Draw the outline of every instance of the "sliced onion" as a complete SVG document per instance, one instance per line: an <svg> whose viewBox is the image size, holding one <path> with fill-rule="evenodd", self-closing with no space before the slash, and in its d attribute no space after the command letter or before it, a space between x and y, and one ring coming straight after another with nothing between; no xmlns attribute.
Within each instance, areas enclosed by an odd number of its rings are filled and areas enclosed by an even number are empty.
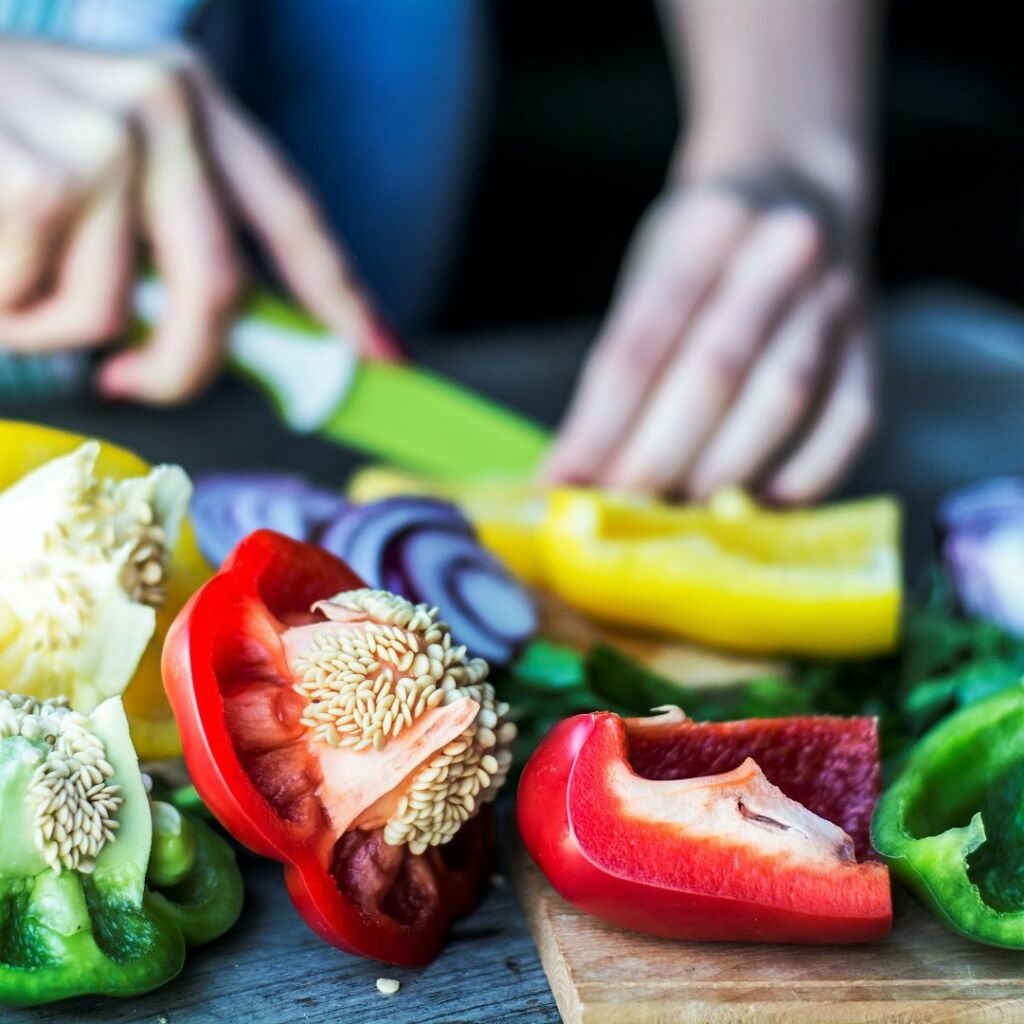
<svg viewBox="0 0 1024 1024"><path fill-rule="evenodd" d="M1010 518L1024 518L1024 477L1000 477L968 485L958 489L945 496L938 506L936 517L939 526L943 531L981 526L988 522Z"/></svg>
<svg viewBox="0 0 1024 1024"><path fill-rule="evenodd" d="M415 602L438 607L457 642L496 665L506 664L537 628L537 615L531 596L477 540L470 524L454 506L431 498L398 497L347 509L324 531L320 543L347 562L369 585L392 590Z"/></svg>
<svg viewBox="0 0 1024 1024"><path fill-rule="evenodd" d="M453 637L473 653L495 664L505 664L513 657L517 649L536 630L536 615L532 601L520 585L509 576L493 556L482 548L471 534L429 531L415 531L404 537L401 556L410 599L439 606L443 619L450 625Z"/></svg>
<svg viewBox="0 0 1024 1024"><path fill-rule="evenodd" d="M254 530L268 528L300 540L314 540L325 523L335 518L347 505L339 494L311 485L299 477L286 474L264 473L217 473L197 478L190 512L199 545L205 557L214 565L219 565L242 539Z"/></svg>
<svg viewBox="0 0 1024 1024"><path fill-rule="evenodd" d="M414 497L397 497L359 506L351 506L327 526L319 540L321 546L346 561L353 570L374 587L395 589L386 585L385 575L393 573L395 563L386 564L394 541L410 530L449 530L472 533L471 527L455 506L434 499Z"/></svg>
<svg viewBox="0 0 1024 1024"><path fill-rule="evenodd" d="M943 559L962 608L970 614L989 619L1011 631L1024 635L1024 480L1017 478L999 478L962 488L947 496L938 507L937 519L942 536L941 545Z"/></svg>
<svg viewBox="0 0 1024 1024"><path fill-rule="evenodd" d="M523 588L505 575L499 575L487 568L473 565L458 567L453 576L452 585L455 595L463 607L478 610L480 620L485 621L494 634L503 637L517 647L530 638L538 629L537 609L533 601Z"/></svg>

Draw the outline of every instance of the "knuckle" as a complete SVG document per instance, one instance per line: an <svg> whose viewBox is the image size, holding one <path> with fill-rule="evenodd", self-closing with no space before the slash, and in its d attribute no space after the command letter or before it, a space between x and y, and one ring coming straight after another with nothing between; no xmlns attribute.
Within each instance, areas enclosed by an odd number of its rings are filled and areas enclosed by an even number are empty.
<svg viewBox="0 0 1024 1024"><path fill-rule="evenodd" d="M142 112L152 118L164 121L180 120L190 117L192 105L191 91L187 72L164 54L140 66L137 88Z"/></svg>
<svg viewBox="0 0 1024 1024"><path fill-rule="evenodd" d="M62 220L73 201L77 190L74 179L69 170L53 164L38 163L32 170L30 175L12 197L17 206L19 217L31 224L44 229L53 226Z"/></svg>
<svg viewBox="0 0 1024 1024"><path fill-rule="evenodd" d="M602 370L617 377L629 379L647 379L657 372L662 362L663 353L652 332L641 329L634 330L611 336L601 348L597 362Z"/></svg>
<svg viewBox="0 0 1024 1024"><path fill-rule="evenodd" d="M824 258L827 248L827 240L823 229L817 218L809 211L793 206L773 215L781 256L794 266L801 267L818 264Z"/></svg>
<svg viewBox="0 0 1024 1024"><path fill-rule="evenodd" d="M216 314L227 312L237 304L242 288L243 278L236 262L232 260L224 260L209 275L206 280L206 301L209 309Z"/></svg>
<svg viewBox="0 0 1024 1024"><path fill-rule="evenodd" d="M872 435L877 426L877 412L872 396L865 390L859 390L851 392L843 399L842 412L842 417L851 435L862 440Z"/></svg>
<svg viewBox="0 0 1024 1024"><path fill-rule="evenodd" d="M121 334L127 325L127 314L122 305L106 303L85 311L76 326L76 334L83 344L99 345Z"/></svg>
<svg viewBox="0 0 1024 1024"><path fill-rule="evenodd" d="M732 392L740 384L747 367L746 355L735 346L721 341L719 343L704 346L701 354L702 376L713 390L723 392Z"/></svg>
<svg viewBox="0 0 1024 1024"><path fill-rule="evenodd" d="M134 138L128 119L113 111L97 111L90 112L90 120L88 126L91 148L96 163L105 171L130 165L134 157Z"/></svg>
<svg viewBox="0 0 1024 1024"><path fill-rule="evenodd" d="M809 359L792 360L792 361L775 369L770 386L773 393L777 395L779 404L789 408L803 404L813 393L816 375L814 362Z"/></svg>

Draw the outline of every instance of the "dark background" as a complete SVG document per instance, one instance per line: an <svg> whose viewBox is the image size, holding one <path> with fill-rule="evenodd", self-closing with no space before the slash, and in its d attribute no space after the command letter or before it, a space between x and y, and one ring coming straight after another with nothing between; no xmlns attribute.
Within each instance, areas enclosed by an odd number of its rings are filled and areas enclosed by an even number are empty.
<svg viewBox="0 0 1024 1024"><path fill-rule="evenodd" d="M466 238L440 322L447 330L598 314L606 303L623 250L640 214L658 192L678 125L673 85L652 3L605 5L501 0L494 6L492 107L488 144ZM877 262L883 286L940 278L957 279L1018 302L1024 297L1024 82L1014 3L956 4L892 0L885 15L879 111L882 167Z"/></svg>

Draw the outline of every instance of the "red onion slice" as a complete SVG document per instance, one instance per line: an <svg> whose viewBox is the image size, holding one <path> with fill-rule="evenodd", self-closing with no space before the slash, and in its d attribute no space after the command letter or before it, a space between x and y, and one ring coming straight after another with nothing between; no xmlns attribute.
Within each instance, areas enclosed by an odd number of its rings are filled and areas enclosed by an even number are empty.
<svg viewBox="0 0 1024 1024"><path fill-rule="evenodd" d="M468 648L471 653L499 665L509 662L518 648L536 630L536 615L529 595L471 535L425 530L411 532L402 539L399 553L411 600L438 606L443 619L449 624L454 639Z"/></svg>
<svg viewBox="0 0 1024 1024"><path fill-rule="evenodd" d="M472 528L455 506L434 499L414 497L396 497L364 505L350 507L328 525L319 538L320 545L347 562L352 569L372 586L395 589L387 585L386 576L393 580L394 563L389 564L388 555L395 540L411 529L449 530L472 533Z"/></svg>
<svg viewBox="0 0 1024 1024"><path fill-rule="evenodd" d="M456 641L497 666L509 662L523 643L537 630L537 615L531 596L477 540L470 524L454 506L431 498L398 497L348 509L324 531L319 543L344 560L372 586L393 590L413 601L438 607Z"/></svg>
<svg viewBox="0 0 1024 1024"><path fill-rule="evenodd" d="M302 478L286 474L264 473L217 473L196 478L191 508L191 515L200 549L211 564L219 565L240 540L256 529L269 528L298 540L313 540L324 523L336 517L347 505L339 494L310 485Z"/></svg>
<svg viewBox="0 0 1024 1024"><path fill-rule="evenodd" d="M967 486L951 493L939 505L936 518L942 536L941 547L943 560L961 606L969 614L989 619L1008 630L1024 636L1024 478L998 478Z"/></svg>

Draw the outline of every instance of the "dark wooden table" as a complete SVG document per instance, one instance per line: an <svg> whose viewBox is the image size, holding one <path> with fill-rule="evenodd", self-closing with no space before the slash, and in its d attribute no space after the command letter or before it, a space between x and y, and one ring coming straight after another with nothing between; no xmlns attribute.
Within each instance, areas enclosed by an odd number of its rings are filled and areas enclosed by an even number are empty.
<svg viewBox="0 0 1024 1024"><path fill-rule="evenodd" d="M191 954L182 976L161 990L133 1000L85 999L32 1010L0 1010L1 1024L119 1024L123 1022L181 1024L387 1021L391 1024L447 1022L550 1022L559 1017L510 884L496 885L480 909L455 927L449 946L435 964L423 971L390 968L348 957L324 945L302 924L284 893L278 866L241 854L248 892L245 909L237 927L219 942ZM934 291L907 297L887 309L884 343L886 415L880 435L849 486L849 491L894 490L906 502L908 551L914 564L920 564L930 544L929 510L940 491L964 480L1021 469L1024 432L1024 326L1008 311L950 292ZM222 467L272 467L299 470L337 486L356 462L352 456L322 441L289 435L269 414L263 401L236 381L226 381L199 403L177 412L155 412L84 400L0 406L0 414L41 420L124 442L152 459L178 461L191 471ZM552 424L568 394L589 334L588 325L571 324L471 339L444 339L421 347L425 361ZM377 977L394 977L403 984L398 995L383 998L374 987Z"/></svg>
<svg viewBox="0 0 1024 1024"><path fill-rule="evenodd" d="M289 1024L342 1024L383 1021L393 1024L455 1024L462 1021L513 1024L558 1022L559 1016L510 882L495 885L480 909L454 927L449 944L436 962L423 970L391 967L345 955L325 945L304 925L284 892L280 866L241 852L240 860L246 881L246 904L236 928L212 945L190 952L183 974L162 989L133 999L81 998L61 1004L21 1010L0 1009L2 1024ZM379 977L396 978L402 985L396 996L383 997L375 987Z"/></svg>

